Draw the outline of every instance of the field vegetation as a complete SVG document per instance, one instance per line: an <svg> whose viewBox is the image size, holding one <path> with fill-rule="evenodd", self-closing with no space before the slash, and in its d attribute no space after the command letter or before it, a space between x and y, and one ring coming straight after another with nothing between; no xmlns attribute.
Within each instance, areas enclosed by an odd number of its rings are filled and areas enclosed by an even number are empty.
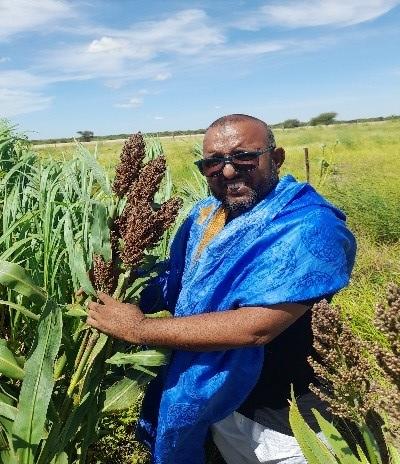
<svg viewBox="0 0 400 464"><path fill-rule="evenodd" d="M160 187L165 171L165 160L156 141L145 144L141 135L132 136L125 146L113 182L93 155L80 145L70 160L40 159L23 138L17 136L6 123L0 126L0 206L2 214L0 225L0 462L6 464L81 464L98 461L97 457L101 450L96 443L106 430L107 419L117 413L136 406L143 386L156 375L157 366L168 363L167 350L140 350L125 343L111 339L86 324L85 300L96 298L96 290L106 291L117 299L134 301L138 296L148 280L157 276L166 252L168 235L163 233L173 224L181 203L180 198L170 198L171 190L167 181ZM170 314L164 311L150 316L165 317Z"/></svg>
<svg viewBox="0 0 400 464"><path fill-rule="evenodd" d="M136 444L125 436L132 426L132 412L123 412L115 422L105 414L104 397L115 406L121 387L128 386L138 394L135 367L129 363L101 370L106 358L115 353L129 349L93 335L83 324L84 311L74 293L79 286L90 286L87 274L94 256L100 254L107 262L111 244L103 231L117 212L121 215L124 202L114 198L110 188L124 140L91 142L83 145L62 144L31 147L6 128L0 140L1 166L0 189L3 218L0 239L0 259L12 262L13 276L3 274L2 301L0 355L7 356L14 369L0 377L0 455L5 462L36 463L36 456L44 462L52 455L57 463L114 462L146 462L145 454L133 450ZM389 281L400 282L400 178L400 142L398 138L400 119L381 122L275 129L277 143L286 149L286 159L281 174L291 173L301 181L305 180L304 148L308 148L310 163L310 183L331 201L346 212L349 224L358 239L358 256L351 284L333 300L340 305L353 332L365 340L385 346L387 340L373 324L375 304L383 300ZM193 202L207 195L207 185L193 166L202 140L201 135L167 137L160 140L170 169L154 201L161 203L175 194L185 200L178 222L182 220ZM46 392L48 411L30 396L23 379L47 381ZM160 244L144 262L152 272L154 260L167 254L169 236L165 234ZM95 340L95 355L88 354L89 363L80 363L88 342ZM160 152L160 146L149 141L147 157L151 159ZM149 364L138 365L136 353L130 353L141 373L151 375ZM124 390L125 406L138 410L128 391ZM33 357L44 359L46 372L39 372ZM102 375L107 379L104 390L94 387ZM17 410L18 398L30 407L22 413ZM58 424L58 403L67 422ZM23 446L23 440L31 439L32 434L36 437L33 446ZM53 379L49 373L55 358L57 372ZM29 430L24 424L25 414L31 414ZM99 430L107 435L93 443ZM132 292L141 289L146 281L140 281ZM44 423L51 440L43 437ZM63 447L55 440L61 431ZM40 309L47 297L52 302ZM62 317L55 311L55 307L62 308ZM164 362L162 352L155 362ZM4 375L12 379L4 383ZM49 358L46 347L52 352Z"/></svg>
<svg viewBox="0 0 400 464"><path fill-rule="evenodd" d="M345 211L348 221L358 240L358 254L351 285L334 298L352 318L353 328L365 338L372 339L379 337L371 322L374 304L385 295L387 284L391 281L400 281L400 178L400 141L398 135L400 131L400 119L393 119L388 121L301 127L290 129L274 129L277 144L286 149L286 160L280 174L292 173L299 181L305 181L304 147L308 147L310 163L310 183L333 203ZM161 139L175 189L196 197L196 192L206 191L202 185L202 180L194 170L195 146L201 143L202 136L176 136ZM124 141L111 142L100 141L86 144L87 148L94 150L96 146L99 160L111 173L116 164ZM35 149L44 157L55 156L69 159L75 151L75 145L48 146Z"/></svg>

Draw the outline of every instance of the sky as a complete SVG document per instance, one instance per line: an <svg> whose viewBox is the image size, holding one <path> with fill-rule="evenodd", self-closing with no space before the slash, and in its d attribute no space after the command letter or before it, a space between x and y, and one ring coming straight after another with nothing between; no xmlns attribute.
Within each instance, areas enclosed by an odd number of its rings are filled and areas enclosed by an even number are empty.
<svg viewBox="0 0 400 464"><path fill-rule="evenodd" d="M339 120L400 114L400 0L228 0L224 1L208 0L181 1L175 0L0 0L0 118L7 118L34 139L76 136L76 131L91 130L97 135L205 128L216 118L228 113L247 113L273 124L293 117L305 121L322 112L337 111Z"/></svg>

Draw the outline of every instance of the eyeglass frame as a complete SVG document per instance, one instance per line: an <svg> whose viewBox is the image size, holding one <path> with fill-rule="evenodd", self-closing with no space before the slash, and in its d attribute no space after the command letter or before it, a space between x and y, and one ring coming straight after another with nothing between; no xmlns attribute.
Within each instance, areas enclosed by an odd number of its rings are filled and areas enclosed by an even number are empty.
<svg viewBox="0 0 400 464"><path fill-rule="evenodd" d="M275 146L271 146L263 150L247 151L243 151L227 156L207 158L208 159L212 159L217 160L223 163L221 169L215 173L209 176L206 176L203 171L202 164L205 158L195 161L194 163L198 168L201 174L209 178L217 177L222 174L224 168L226 164L231 164L233 168L236 172L240 172L236 169L234 164L235 156L239 155L248 154L257 154L255 159L257 159L257 164L251 165L250 163L249 166L252 166L251 169L247 169L242 171L241 172L247 172L255 170L259 164L259 158L261 155L269 152L270 153L274 151L276 147Z"/></svg>

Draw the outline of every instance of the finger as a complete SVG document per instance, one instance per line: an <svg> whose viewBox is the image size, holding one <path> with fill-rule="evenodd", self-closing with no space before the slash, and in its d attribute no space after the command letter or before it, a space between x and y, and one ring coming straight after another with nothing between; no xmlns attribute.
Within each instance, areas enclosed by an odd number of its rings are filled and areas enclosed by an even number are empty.
<svg viewBox="0 0 400 464"><path fill-rule="evenodd" d="M95 311L91 310L88 311L88 316L95 320L98 320L98 315L99 313Z"/></svg>
<svg viewBox="0 0 400 464"><path fill-rule="evenodd" d="M86 322L89 325L95 328L98 328L99 326L98 322L90 316L88 316Z"/></svg>
<svg viewBox="0 0 400 464"><path fill-rule="evenodd" d="M82 287L78 289L75 294L77 297L81 296L85 294L85 291Z"/></svg>
<svg viewBox="0 0 400 464"><path fill-rule="evenodd" d="M114 305L118 303L118 301L113 298L105 293L98 291L97 294L98 299L104 303L105 304L112 304Z"/></svg>
<svg viewBox="0 0 400 464"><path fill-rule="evenodd" d="M97 311L101 310L102 305L96 302L92 301L90 301L87 306L88 306L89 309L93 311Z"/></svg>

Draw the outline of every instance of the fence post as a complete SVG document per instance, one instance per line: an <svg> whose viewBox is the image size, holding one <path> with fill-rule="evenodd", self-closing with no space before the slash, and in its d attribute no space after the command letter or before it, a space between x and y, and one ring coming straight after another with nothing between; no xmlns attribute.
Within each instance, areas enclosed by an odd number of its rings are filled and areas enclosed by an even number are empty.
<svg viewBox="0 0 400 464"><path fill-rule="evenodd" d="M309 183L310 183L310 172L309 159L309 155L308 148L304 148L305 163L306 177L306 182Z"/></svg>

